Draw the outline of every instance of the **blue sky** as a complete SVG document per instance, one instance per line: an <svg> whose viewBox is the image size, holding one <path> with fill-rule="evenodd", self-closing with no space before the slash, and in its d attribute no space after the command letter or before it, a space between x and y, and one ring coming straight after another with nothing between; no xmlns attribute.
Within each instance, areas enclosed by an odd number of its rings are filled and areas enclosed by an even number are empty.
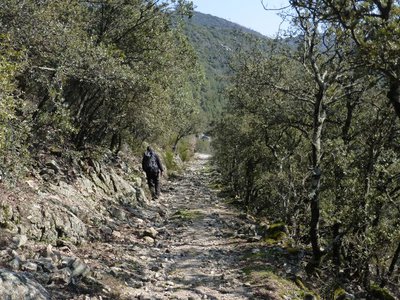
<svg viewBox="0 0 400 300"><path fill-rule="evenodd" d="M277 11L265 11L261 3L262 0L193 0L196 11L217 16L236 23L259 32L270 37L274 36L277 32L282 21L282 18L277 15ZM274 9L288 5L288 0L263 0L264 4L269 8Z"/></svg>

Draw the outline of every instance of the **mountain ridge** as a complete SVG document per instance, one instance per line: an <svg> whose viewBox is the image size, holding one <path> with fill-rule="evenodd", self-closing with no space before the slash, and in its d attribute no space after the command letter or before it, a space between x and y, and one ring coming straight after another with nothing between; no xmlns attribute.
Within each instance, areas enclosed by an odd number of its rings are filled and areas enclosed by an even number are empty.
<svg viewBox="0 0 400 300"><path fill-rule="evenodd" d="M257 36L266 38L268 37L259 32L230 20L207 13L200 12L195 10L191 19L196 19L197 23L203 25L207 27L212 27L214 26L219 27L223 27L226 29L234 29L256 35Z"/></svg>

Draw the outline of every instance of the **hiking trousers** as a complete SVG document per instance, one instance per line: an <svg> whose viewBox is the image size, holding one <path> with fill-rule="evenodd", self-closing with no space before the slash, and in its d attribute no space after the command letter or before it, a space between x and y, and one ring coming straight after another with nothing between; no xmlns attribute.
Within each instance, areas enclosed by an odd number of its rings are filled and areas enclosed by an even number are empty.
<svg viewBox="0 0 400 300"><path fill-rule="evenodd" d="M152 198L158 198L160 195L160 179L159 172L155 173L146 173L147 180L148 186L150 190Z"/></svg>

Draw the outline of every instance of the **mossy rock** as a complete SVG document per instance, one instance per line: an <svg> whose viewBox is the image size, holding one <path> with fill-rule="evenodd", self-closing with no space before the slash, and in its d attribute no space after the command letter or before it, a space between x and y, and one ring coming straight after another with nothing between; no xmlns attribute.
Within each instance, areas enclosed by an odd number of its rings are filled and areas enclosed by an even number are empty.
<svg viewBox="0 0 400 300"><path fill-rule="evenodd" d="M276 239L265 238L263 239L262 240L262 241L265 245L272 246L276 245L279 241L275 240Z"/></svg>
<svg viewBox="0 0 400 300"><path fill-rule="evenodd" d="M246 252L243 257L244 259L252 261L253 260L261 260L266 258L268 254L262 251L257 252L253 253L249 251L250 252Z"/></svg>
<svg viewBox="0 0 400 300"><path fill-rule="evenodd" d="M13 211L11 207L7 205L1 205L0 208L0 227L3 228L11 228L9 227L13 225L10 222L12 221L13 213Z"/></svg>
<svg viewBox="0 0 400 300"><path fill-rule="evenodd" d="M390 292L383 288L382 288L375 284L371 285L371 286L369 291L370 295L377 299L382 300L396 300L396 298L389 293Z"/></svg>
<svg viewBox="0 0 400 300"><path fill-rule="evenodd" d="M302 298L305 300L320 300L320 298L318 294L306 287L301 278L296 276L296 277L294 280L294 282L299 289L303 292L303 294Z"/></svg>
<svg viewBox="0 0 400 300"><path fill-rule="evenodd" d="M193 220L201 218L203 215L203 213L199 211L195 210L180 210L176 212L175 212L171 218L172 219L191 220Z"/></svg>
<svg viewBox="0 0 400 300"><path fill-rule="evenodd" d="M342 288L339 288L335 289L333 299L335 300L344 299L346 298L342 298L346 295L346 291Z"/></svg>
<svg viewBox="0 0 400 300"><path fill-rule="evenodd" d="M277 223L269 226L265 233L265 240L271 240L280 241L284 240L287 236L288 229L284 223Z"/></svg>
<svg viewBox="0 0 400 300"><path fill-rule="evenodd" d="M340 287L335 289L333 297L333 300L350 300L354 299L354 296L351 295L346 292L343 288Z"/></svg>
<svg viewBox="0 0 400 300"><path fill-rule="evenodd" d="M256 266L249 266L251 267L247 267L243 268L243 273L248 276L251 276L253 281L263 280L266 278L271 277L269 276L274 275L273 272L272 268L268 267Z"/></svg>

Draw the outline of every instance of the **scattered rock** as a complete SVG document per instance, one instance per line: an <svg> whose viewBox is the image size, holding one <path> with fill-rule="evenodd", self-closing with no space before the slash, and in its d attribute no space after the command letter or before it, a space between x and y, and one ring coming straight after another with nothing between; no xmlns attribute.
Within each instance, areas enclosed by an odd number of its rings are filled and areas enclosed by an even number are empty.
<svg viewBox="0 0 400 300"><path fill-rule="evenodd" d="M54 257L55 254L54 254L52 245L49 244L46 248L45 253L45 257L51 258Z"/></svg>
<svg viewBox="0 0 400 300"><path fill-rule="evenodd" d="M260 236L251 236L253 237L249 237L247 240L247 242L251 243L252 242L258 242L263 238Z"/></svg>
<svg viewBox="0 0 400 300"><path fill-rule="evenodd" d="M152 238L148 236L144 236L143 239L147 244L153 245L155 242L156 241Z"/></svg>
<svg viewBox="0 0 400 300"><path fill-rule="evenodd" d="M39 186L37 182L33 180L27 180L26 183L32 190L37 191L39 190Z"/></svg>
<svg viewBox="0 0 400 300"><path fill-rule="evenodd" d="M35 272L38 270L38 265L35 263L31 262L27 262L22 265L22 269L26 271Z"/></svg>
<svg viewBox="0 0 400 300"><path fill-rule="evenodd" d="M47 273L53 272L56 268L55 264L54 264L52 259L48 257L40 257L36 262L41 269L45 272L49 272Z"/></svg>
<svg viewBox="0 0 400 300"><path fill-rule="evenodd" d="M120 221L125 221L127 219L126 214L123 210L115 207L111 207L109 210L110 215L114 218Z"/></svg>
<svg viewBox="0 0 400 300"><path fill-rule="evenodd" d="M14 271L16 271L20 270L21 266L21 261L19 257L16 257L10 261L9 264L10 268Z"/></svg>
<svg viewBox="0 0 400 300"><path fill-rule="evenodd" d="M59 166L55 160L51 160L47 162L46 165L47 168L53 170L55 174L56 173L60 173L60 169L61 170Z"/></svg>
<svg viewBox="0 0 400 300"><path fill-rule="evenodd" d="M90 268L81 260L78 258L76 258L73 262L71 267L72 271L72 277L82 276L83 277L87 276L90 272Z"/></svg>
<svg viewBox="0 0 400 300"><path fill-rule="evenodd" d="M101 163L85 161L87 173L82 175L77 171L74 183L80 191L78 197L72 185L61 183L57 186L58 194L53 192L57 188L52 185L52 192L40 192L42 201L34 202L32 207L26 207L25 214L20 214L18 209L3 215L4 222L9 222L13 214L30 226L28 231L17 231L26 234L26 240L41 239L50 244L34 255L29 255L27 260L14 256L5 261L14 264L15 270L25 270L39 282L49 284L53 291L71 293L64 298L73 299L123 299L252 299L252 283L243 284L242 274L238 271L238 258L243 252L238 242L248 249L251 245L243 243L247 238L249 242L258 242L261 237L253 219L247 215L240 221L236 214L227 210L224 203L214 206L218 199L209 192L205 195L207 181L200 178L202 171L179 177L179 182L169 182L174 188L166 187L160 202L138 204L144 198L140 180L133 184L123 179L122 169L108 173ZM70 174L51 162L45 166L46 175ZM239 241L231 239L233 232L232 226L240 228L243 240ZM34 243L24 241L17 243L21 253ZM79 244L84 238L89 244ZM254 254L265 250L256 248ZM86 225L91 235L87 237ZM86 295L79 294L82 289Z"/></svg>
<svg viewBox="0 0 400 300"><path fill-rule="evenodd" d="M69 284L71 281L71 276L72 272L70 268L66 267L65 268L59 269L58 269L53 273L51 274L50 278L50 282L52 283L64 285Z"/></svg>
<svg viewBox="0 0 400 300"><path fill-rule="evenodd" d="M113 231L112 234L113 237L120 239L122 238L122 236L121 232L117 231Z"/></svg>
<svg viewBox="0 0 400 300"><path fill-rule="evenodd" d="M150 237L154 239L155 239L158 234L157 230L156 230L152 227L148 228L143 231L143 237Z"/></svg>
<svg viewBox="0 0 400 300"><path fill-rule="evenodd" d="M152 271L157 272L161 270L163 268L161 266L157 265L155 266L153 266L149 269Z"/></svg>
<svg viewBox="0 0 400 300"><path fill-rule="evenodd" d="M16 235L18 236L14 236L12 240L14 244L15 249L16 248L20 248L25 245L28 241L28 239L26 235Z"/></svg>
<svg viewBox="0 0 400 300"><path fill-rule="evenodd" d="M113 231L110 227L106 226L101 226L100 229L101 232L106 235L112 235Z"/></svg>

